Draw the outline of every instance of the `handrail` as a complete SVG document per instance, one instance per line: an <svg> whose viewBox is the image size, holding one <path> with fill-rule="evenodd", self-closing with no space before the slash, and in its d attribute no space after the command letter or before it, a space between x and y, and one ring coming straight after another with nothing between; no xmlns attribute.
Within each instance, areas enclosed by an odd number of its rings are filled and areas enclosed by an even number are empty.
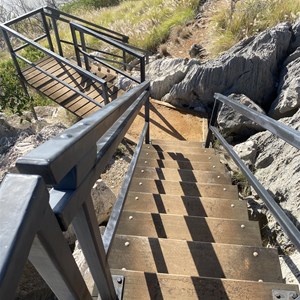
<svg viewBox="0 0 300 300"><path fill-rule="evenodd" d="M217 124L217 115L219 110L220 104L225 104L229 106L237 112L257 123L265 129L287 142L298 149L300 149L300 133L296 130L287 126L286 125L241 104L236 102L221 94L215 94L215 101L213 110L209 125L209 130L205 146L208 148L212 140L212 133L219 140L234 161L241 170L262 200L273 215L284 231L297 248L300 250L300 232L297 228L269 193L257 179L255 176L240 158L229 144L224 138L216 126Z"/></svg>
<svg viewBox="0 0 300 300"><path fill-rule="evenodd" d="M145 124L141 137L139 145L135 151L134 157L138 157L143 139L149 143L149 82L144 82L99 110L92 115L77 123L58 136L49 140L16 161L19 172L27 175L8 175L13 176L7 188L5 179L0 188L0 203L13 200L10 204L19 203L24 203L23 198L29 196L31 204L24 209L24 213L30 213L30 219L35 224L26 223L24 228L36 228L30 231L31 236L43 234L42 238L45 244L41 246L36 239L30 238L24 233L19 233L20 238L18 249L26 242L27 247L22 254L22 261L17 260L11 265L13 269L18 261L18 270L22 267L31 245L34 255L29 254L29 258L56 295L61 299L91 299L90 295L81 283L84 279L76 277L80 270L71 268L69 272L64 272L67 264L73 265L73 257L60 248L62 233L58 231L59 226L64 232L72 222L72 224L98 290L102 299L122 299L112 281L117 281L115 277L111 275L107 260L108 255L101 239L90 193L92 187L103 171L143 105L145 106ZM27 189L35 185L27 185L23 192L25 182L16 181L15 176L23 177L27 180L45 181L48 188L53 188L48 192L44 183L43 186L45 199L41 200L37 191L32 195ZM0 256L0 293L11 288L13 293L20 274L12 275L14 284L8 286L8 282L3 280L7 275L7 259L4 265ZM48 217L31 209L34 205L40 207L48 206L47 213L52 219L51 224ZM5 214L9 218L6 206L1 206L0 217ZM18 195L7 191L13 191L12 184L18 184ZM136 163L135 158L129 167L131 175ZM10 249L16 249L11 240L17 240L10 237L9 245ZM124 201L127 191L118 198ZM4 228L8 233L9 229L5 224ZM123 209L117 209L119 214ZM56 220L52 218L54 212ZM35 251L42 251L45 255ZM38 221L41 226L36 226ZM114 235L115 228L111 231ZM128 174L126 181L128 185ZM11 257L9 263L13 262ZM50 273L56 275L51 277ZM80 285L76 286L78 280ZM7 222L8 226L12 223Z"/></svg>
<svg viewBox="0 0 300 300"><path fill-rule="evenodd" d="M106 37L88 28L74 22L70 22L70 26L74 43L75 52L76 54L77 62L80 66L81 62L79 52L83 53L85 58L86 64L88 64L87 57L91 58L98 62L102 64L131 79L131 80L138 81L132 77L124 72L115 67L110 64L105 62L99 58L89 54L84 49L85 47L84 42L84 38L82 35L82 42L81 51L79 48L79 44L77 41L76 30L80 32L80 34L87 34L92 36L98 39L123 51L123 53L127 53L134 56L139 59L140 63L140 67L141 75L140 82L143 82L145 79L145 53L142 54L134 48L129 45ZM88 70L89 66L87 65L86 67Z"/></svg>
<svg viewBox="0 0 300 300"><path fill-rule="evenodd" d="M15 299L15 294L23 269L28 258L51 288L59 299L77 299L92 300L86 285L81 275L67 243L59 227L55 217L49 205L49 194L45 184L40 176L32 175L8 174L4 179L0 187L0 218L1 222L0 237L1 252L0 259L0 299L12 300Z"/></svg>
<svg viewBox="0 0 300 300"><path fill-rule="evenodd" d="M128 43L129 38L128 36L112 30L96 24L90 22L64 12L48 6L44 6L46 7L43 7L44 14L50 17L54 17L58 20L69 23L70 21L71 20L64 19L59 16L62 15L66 17L80 22L89 26L91 26L100 30L101 30L101 34L105 35L112 38L123 41ZM51 14L46 11L51 11Z"/></svg>
<svg viewBox="0 0 300 300"><path fill-rule="evenodd" d="M37 43L33 41L32 41L14 30L3 24L0 24L0 26L1 30L7 32L16 37L24 41L28 44L33 46L46 54L51 57L55 58L56 60L61 62L73 68L78 72L85 75L85 76L94 81L102 85L104 94L104 99L107 103L108 102L107 89L107 84L105 80L96 76L92 73L79 66L74 64L65 58L43 47ZM16 55L15 52L11 52L11 54L15 59ZM22 76L21 72L19 75ZM9 43L9 41L6 42Z"/></svg>

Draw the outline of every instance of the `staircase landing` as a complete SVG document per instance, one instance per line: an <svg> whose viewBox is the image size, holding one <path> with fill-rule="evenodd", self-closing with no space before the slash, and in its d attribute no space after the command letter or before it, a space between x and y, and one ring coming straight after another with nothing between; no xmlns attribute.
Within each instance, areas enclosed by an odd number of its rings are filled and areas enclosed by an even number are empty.
<svg viewBox="0 0 300 300"><path fill-rule="evenodd" d="M29 67L22 70L22 74L25 80L30 86L76 115L80 118L84 118L98 110L105 105L103 94L103 90L101 84L95 82L76 71L75 69L59 61L52 57L47 57L36 63L36 67ZM109 102L117 98L120 92L113 83L113 82L117 75L112 71L108 72L104 67L101 72L93 64L91 72L103 79L107 82ZM64 82L78 90L74 91L60 82ZM77 92L78 91L92 99L94 103ZM57 77L59 80L54 79L48 74ZM48 73L47 75L37 68L37 67ZM73 62L74 66L77 62Z"/></svg>

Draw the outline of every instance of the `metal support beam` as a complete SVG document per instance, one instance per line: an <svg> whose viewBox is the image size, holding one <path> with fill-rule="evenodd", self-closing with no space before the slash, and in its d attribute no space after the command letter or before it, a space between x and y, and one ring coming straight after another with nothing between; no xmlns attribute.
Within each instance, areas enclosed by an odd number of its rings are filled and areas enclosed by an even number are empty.
<svg viewBox="0 0 300 300"><path fill-rule="evenodd" d="M91 197L87 191L87 197L84 203L78 213L75 217L72 223L77 237L80 244L89 267L98 290L102 299L117 299L117 298L109 267L106 259L106 255L103 244L100 234L94 209Z"/></svg>

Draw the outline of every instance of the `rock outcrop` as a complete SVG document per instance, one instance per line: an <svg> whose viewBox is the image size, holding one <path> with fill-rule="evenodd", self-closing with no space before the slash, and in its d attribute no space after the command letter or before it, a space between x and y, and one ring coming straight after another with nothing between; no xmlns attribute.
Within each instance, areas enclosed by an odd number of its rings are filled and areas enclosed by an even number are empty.
<svg viewBox="0 0 300 300"><path fill-rule="evenodd" d="M296 51L291 54L287 59L281 72L278 90L278 95L272 105L268 114L275 119L279 119L285 117L292 116L295 112L300 106L300 47L298 47Z"/></svg>
<svg viewBox="0 0 300 300"><path fill-rule="evenodd" d="M256 123L250 120L246 117L240 114L235 112L232 108L227 105L223 105L219 111L217 120L219 127L225 135L233 135L244 138L252 135L262 130L260 126ZM232 94L228 97L248 107L261 113L266 114L261 108L245 95L237 94Z"/></svg>
<svg viewBox="0 0 300 300"><path fill-rule="evenodd" d="M166 58L162 59L155 60L148 65L146 71L147 79L151 81L151 97L155 99L160 99L167 94L174 85L182 81L186 75L191 66L200 63L196 60L192 60L177 58L178 59Z"/></svg>
<svg viewBox="0 0 300 300"><path fill-rule="evenodd" d="M213 96L215 92L227 94L236 93L245 95L251 99L261 107L267 107L271 104L276 90L275 88L280 65L287 55L292 35L290 25L286 23L282 23L257 35L242 41L218 58L207 62L201 65L191 65L183 80L174 85L170 90L162 99L163 100L171 103L180 101L183 103L188 103L192 101L198 101L207 105L211 105L214 101Z"/></svg>
<svg viewBox="0 0 300 300"><path fill-rule="evenodd" d="M282 140L277 138L269 132L265 131L256 134L250 137L246 143L239 145L239 148L246 152L249 150L248 143L252 143L257 145L257 152L254 165L255 175L262 184L271 194L297 226L299 226L300 214L300 202L296 200L300 198L300 192L299 188L300 180L300 155L299 150ZM275 234L277 240L283 249L288 249L291 245L291 243L283 233L270 212L266 210L266 214L268 219L268 225L271 230L272 234ZM292 117L281 119L282 122L291 127L300 131L300 110ZM259 201L259 206L263 203ZM248 160L246 157L246 164Z"/></svg>

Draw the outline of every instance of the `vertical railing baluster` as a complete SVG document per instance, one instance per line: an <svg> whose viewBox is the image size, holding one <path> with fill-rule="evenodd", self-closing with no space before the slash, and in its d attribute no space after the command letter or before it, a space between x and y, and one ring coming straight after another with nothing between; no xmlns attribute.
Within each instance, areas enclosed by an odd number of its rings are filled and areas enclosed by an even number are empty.
<svg viewBox="0 0 300 300"><path fill-rule="evenodd" d="M47 36L48 44L51 51L54 51L54 49L51 37L49 28L44 12L41 12L41 15L44 29Z"/></svg>
<svg viewBox="0 0 300 300"><path fill-rule="evenodd" d="M82 50L85 52L87 52L86 45L85 41L84 34L81 30L80 33L80 38ZM87 71L90 71L89 61L88 56L84 53L83 53L85 65Z"/></svg>
<svg viewBox="0 0 300 300"><path fill-rule="evenodd" d="M110 271L106 256L95 213L92 200L90 195L89 195L72 222L75 232L89 267L99 293L102 299L117 299L117 298Z"/></svg>
<svg viewBox="0 0 300 300"><path fill-rule="evenodd" d="M150 105L149 96L148 96L146 101L145 104L145 123L147 123L148 124L146 133L145 138L145 143L148 144L150 143Z"/></svg>
<svg viewBox="0 0 300 300"><path fill-rule="evenodd" d="M209 122L208 131L206 140L205 144L205 148L209 148L211 141L212 143L212 139L213 135L212 132L210 128L210 126L215 126L217 121L217 117L220 106L221 105L222 105L219 100L215 99L215 100L212 113Z"/></svg>
<svg viewBox="0 0 300 300"><path fill-rule="evenodd" d="M143 56L140 60L140 78L141 82L144 82L146 80L145 67L145 56Z"/></svg>
<svg viewBox="0 0 300 300"><path fill-rule="evenodd" d="M76 34L76 30L72 25L70 22L70 26L71 32L74 48L76 59L78 66L82 66L80 55L79 47Z"/></svg>
<svg viewBox="0 0 300 300"><path fill-rule="evenodd" d="M57 25L57 21L54 16L51 16L51 19L54 32L57 45L58 51L61 57L62 56L63 58L63 51L60 39Z"/></svg>

